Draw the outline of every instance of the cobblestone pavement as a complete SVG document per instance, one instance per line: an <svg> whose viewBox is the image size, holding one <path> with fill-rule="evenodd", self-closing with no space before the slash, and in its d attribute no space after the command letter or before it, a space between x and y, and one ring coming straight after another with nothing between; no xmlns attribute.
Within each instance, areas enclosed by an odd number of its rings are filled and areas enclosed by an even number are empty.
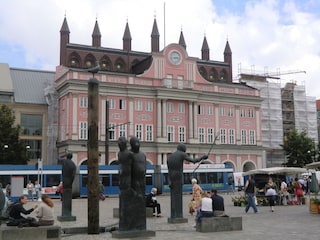
<svg viewBox="0 0 320 240"><path fill-rule="evenodd" d="M167 223L167 219L170 215L170 195L164 195L156 196L161 205L162 211L162 217L147 218L147 230L155 231L157 236L146 238L135 238L138 239L173 239L177 240L182 239L204 239L243 240L241 239L250 240L257 239L261 240L268 239L287 240L320 239L320 214L311 214L309 210L309 198L307 197L307 205L295 206L276 206L275 212L270 212L270 207L258 207L258 213L254 214L252 209L246 214L243 207L234 207L231 198L237 196L244 193L236 193L228 195L223 193L225 201L226 214L230 216L242 216L243 224L243 230L226 232L204 233L196 232L192 226L194 223L194 217L189 214L187 209L188 203L191 198L189 194L183 196L184 206L184 217L188 219L188 223L172 224ZM73 199L72 204L72 215L77 217L75 222L62 222L56 221L56 225L60 225L63 228L67 228L86 227L88 221L87 210L87 199ZM118 219L113 218L113 208L118 208L118 197L108 197L104 202L100 201L99 212L99 219L100 226L104 227L118 224ZM89 235L85 233L79 234L62 234L62 239L69 240L89 240L112 239L111 233L107 232L104 233ZM55 216L61 216L61 201L55 198ZM28 202L26 208L30 207L35 202Z"/></svg>

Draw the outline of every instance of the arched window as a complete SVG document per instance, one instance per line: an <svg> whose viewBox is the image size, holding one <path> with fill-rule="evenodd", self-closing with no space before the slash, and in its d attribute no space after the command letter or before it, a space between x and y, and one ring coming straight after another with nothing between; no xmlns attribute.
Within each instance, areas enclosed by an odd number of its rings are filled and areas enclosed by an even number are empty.
<svg viewBox="0 0 320 240"><path fill-rule="evenodd" d="M210 71L209 77L209 81L211 82L219 80L218 79L218 73L217 72L213 67Z"/></svg>
<svg viewBox="0 0 320 240"><path fill-rule="evenodd" d="M122 58L118 58L115 62L115 71L120 72L124 72L125 70L125 64Z"/></svg>
<svg viewBox="0 0 320 240"><path fill-rule="evenodd" d="M220 81L225 82L227 81L227 72L224 70L223 69L220 73Z"/></svg>
<svg viewBox="0 0 320 240"><path fill-rule="evenodd" d="M73 52L74 53L70 54L68 64L69 62L69 67L77 68L81 67L80 65L81 59L79 55L77 54L79 53Z"/></svg>
<svg viewBox="0 0 320 240"><path fill-rule="evenodd" d="M200 67L199 71L202 77L206 79L207 79L207 72L205 68L204 67Z"/></svg>
<svg viewBox="0 0 320 240"><path fill-rule="evenodd" d="M96 61L95 57L91 54L89 54L85 57L84 64L85 68L91 68L96 66Z"/></svg>
<svg viewBox="0 0 320 240"><path fill-rule="evenodd" d="M100 64L101 70L108 71L112 71L112 65L110 60L107 56L103 56L100 61Z"/></svg>

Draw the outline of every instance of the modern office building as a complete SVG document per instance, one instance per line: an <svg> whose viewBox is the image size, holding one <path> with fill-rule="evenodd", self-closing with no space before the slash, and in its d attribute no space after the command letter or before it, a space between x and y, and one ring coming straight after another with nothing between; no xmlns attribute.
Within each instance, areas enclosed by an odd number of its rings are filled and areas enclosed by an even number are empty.
<svg viewBox="0 0 320 240"><path fill-rule="evenodd" d="M22 130L20 137L25 143L27 149L27 153L30 160L29 164L35 164L38 160L42 160L48 164L53 164L57 162L57 152L55 146L57 137L55 133L58 131L52 131L51 127L58 124L56 122L52 122L53 118L51 116L55 111L57 114L57 109L51 109L48 92L49 93L53 87L55 73L51 71L29 70L26 69L10 68L8 64L0 63L0 104L6 104L13 109L15 117L15 124L19 124L21 126ZM8 151L12 147L6 144Z"/></svg>

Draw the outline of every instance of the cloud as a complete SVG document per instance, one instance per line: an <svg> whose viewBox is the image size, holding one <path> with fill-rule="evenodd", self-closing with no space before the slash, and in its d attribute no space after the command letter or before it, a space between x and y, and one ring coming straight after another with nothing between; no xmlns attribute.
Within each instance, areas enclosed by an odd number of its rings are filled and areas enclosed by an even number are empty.
<svg viewBox="0 0 320 240"><path fill-rule="evenodd" d="M66 15L70 30L70 42L91 45L91 35L97 18L102 36L102 47L122 49L122 39L126 22L128 21L132 37L132 50L150 52L151 46L151 35L153 20L156 15L160 36L160 49L166 44L178 42L181 29L183 30L189 56L200 57L203 38L205 34L210 48L210 59L219 61L223 60L223 53L227 38L230 44L233 54L234 78L238 75L240 69L253 69L257 72L269 71L274 72L278 70L284 71L305 70L307 74L282 75L283 81L295 81L306 84L308 95L320 97L319 85L320 67L320 48L317 42L320 37L320 3L313 1L286 0L282 1L270 0L251 1L199 0L169 0L165 1L151 0L91 0L49 0L45 1L37 0L22 1L16 0L2 2L2 8L7 10L0 15L0 61L9 63L11 67L19 67L54 70L59 63L60 29L65 15Z"/></svg>

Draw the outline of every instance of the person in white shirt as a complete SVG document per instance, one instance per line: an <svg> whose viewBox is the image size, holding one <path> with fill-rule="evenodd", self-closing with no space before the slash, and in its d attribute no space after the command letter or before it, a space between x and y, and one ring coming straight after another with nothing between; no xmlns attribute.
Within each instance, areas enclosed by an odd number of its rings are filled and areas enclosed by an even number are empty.
<svg viewBox="0 0 320 240"><path fill-rule="evenodd" d="M285 181L285 179L283 179L280 186L282 200L282 204L286 206L288 204L289 198L289 194L287 190L288 189L287 184Z"/></svg>
<svg viewBox="0 0 320 240"><path fill-rule="evenodd" d="M201 204L199 208L197 210L197 214L195 219L196 223L195 223L194 227L199 224L201 223L201 219L204 217L213 217L212 199L210 197L208 193L204 192L202 194Z"/></svg>
<svg viewBox="0 0 320 240"><path fill-rule="evenodd" d="M38 181L35 181L34 189L35 189L36 198L39 199L40 198L41 186Z"/></svg>

